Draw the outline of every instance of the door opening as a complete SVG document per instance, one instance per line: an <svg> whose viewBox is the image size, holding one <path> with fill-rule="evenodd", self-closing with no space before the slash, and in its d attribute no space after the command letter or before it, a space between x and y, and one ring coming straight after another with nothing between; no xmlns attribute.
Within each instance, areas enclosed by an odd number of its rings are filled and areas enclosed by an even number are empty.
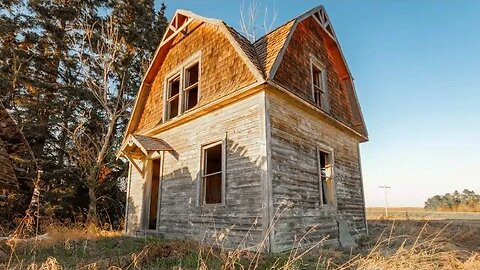
<svg viewBox="0 0 480 270"><path fill-rule="evenodd" d="M161 169L160 159L155 159L154 161L153 159L152 170L152 176L150 188L150 197L149 208L148 229L152 230L156 230L157 224L158 203L159 199L159 195L160 173L160 167Z"/></svg>

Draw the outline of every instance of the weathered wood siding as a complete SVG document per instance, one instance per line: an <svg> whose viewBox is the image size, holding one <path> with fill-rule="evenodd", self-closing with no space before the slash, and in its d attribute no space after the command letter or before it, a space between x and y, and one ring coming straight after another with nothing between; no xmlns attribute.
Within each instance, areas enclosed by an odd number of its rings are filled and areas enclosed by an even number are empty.
<svg viewBox="0 0 480 270"><path fill-rule="evenodd" d="M174 41L157 75L148 95L145 105L141 109L141 117L136 131L148 130L162 122L163 112L163 100L165 81L165 77L173 70L194 54L201 51L201 60L200 99L197 107L203 106L241 88L256 82L256 79L223 32L216 26L211 24L194 21L187 27L187 31L176 36Z"/></svg>
<svg viewBox="0 0 480 270"><path fill-rule="evenodd" d="M134 233L141 229L143 215L142 210L144 206L143 202L146 185L145 177L143 175L146 169L145 162L138 160L134 161L137 163L138 169L132 164L129 165L129 183L127 187L127 193L126 228L128 233Z"/></svg>
<svg viewBox="0 0 480 270"><path fill-rule="evenodd" d="M312 90L312 84L310 64L311 55L315 57L325 65L328 73L328 88L330 107L330 114L338 120L352 127L353 127L351 106L347 91L336 70L325 44L324 37L321 33L323 31L313 17L309 17L299 23L295 30L276 73L273 80L285 87L297 95L310 102L313 103Z"/></svg>
<svg viewBox="0 0 480 270"><path fill-rule="evenodd" d="M213 234L228 229L226 247L235 248L244 240L244 249L261 242L264 229L263 223L266 202L263 193L266 174L265 165L266 160L264 119L265 111L263 93L259 93L173 128L154 135L162 139L174 149L173 153L165 152L163 175L160 186L160 218L158 231L169 238L190 238L211 243ZM199 188L202 145L226 139L226 200L224 206L199 206ZM130 186L131 204L136 206L141 205L142 181L137 174L132 176L132 182Z"/></svg>
<svg viewBox="0 0 480 270"><path fill-rule="evenodd" d="M294 102L283 94L278 94L278 90L269 91L267 107L270 123L270 148L273 209L277 213L273 245L273 251L277 251L289 249L301 238L307 234L306 240L313 244L328 235L330 240L338 237L337 219L341 216L350 223L352 235L358 235L366 232L365 223L363 189L359 161L358 142L355 138L323 121L315 111ZM321 207L320 202L316 148L318 144L334 148L335 179L338 210Z"/></svg>

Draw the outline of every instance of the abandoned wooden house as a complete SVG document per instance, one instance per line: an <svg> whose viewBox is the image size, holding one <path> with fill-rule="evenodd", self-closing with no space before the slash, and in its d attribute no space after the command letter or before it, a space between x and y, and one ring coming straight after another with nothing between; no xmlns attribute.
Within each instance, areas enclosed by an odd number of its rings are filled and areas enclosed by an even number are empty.
<svg viewBox="0 0 480 270"><path fill-rule="evenodd" d="M16 190L25 185L32 186L32 181L36 174L36 164L35 159L28 143L20 130L5 108L0 101L0 198L4 198L8 193Z"/></svg>
<svg viewBox="0 0 480 270"><path fill-rule="evenodd" d="M186 238L209 241L216 237L223 241L222 245L229 248L260 249L267 252L275 252L289 249L304 236L302 245L315 243L328 236L327 242L336 243L341 242L342 234L357 237L367 232L359 148L359 143L367 141L368 137L351 75L332 26L324 8L320 6L286 23L252 43L221 20L206 18L184 10L178 10L171 21L141 85L119 154L130 161L127 196L126 229L130 234L158 233L170 238Z"/></svg>

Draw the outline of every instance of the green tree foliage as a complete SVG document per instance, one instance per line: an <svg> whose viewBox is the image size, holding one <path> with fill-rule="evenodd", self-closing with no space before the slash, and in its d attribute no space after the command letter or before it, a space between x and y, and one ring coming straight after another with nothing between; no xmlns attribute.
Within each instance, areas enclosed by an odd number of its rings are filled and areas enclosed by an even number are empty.
<svg viewBox="0 0 480 270"><path fill-rule="evenodd" d="M437 195L427 199L425 203L425 209L429 210L433 210L463 211L480 211L480 195L470 190L464 189L462 193L455 191L452 193L448 193L444 195Z"/></svg>
<svg viewBox="0 0 480 270"><path fill-rule="evenodd" d="M164 5L157 11L153 0L86 0L65 1L61 0L1 0L0 5L0 100L9 110L23 131L33 150L44 173L42 198L45 214L62 219L84 218L92 201L89 191L88 177L92 178L95 195L93 199L98 202L98 211L103 221L113 221L123 214L122 202L125 198L123 190L126 172L125 164L116 161L115 157L131 107L127 107L113 122L111 133L108 137L105 153L100 162L91 165L91 170L85 170L84 155L76 139L80 129L84 140L88 136L94 142L102 142L111 117L90 89L84 71L88 69L93 78L98 78L101 67L95 59L95 45L99 42L108 42L101 27L109 21L113 23L123 47L117 55L109 75L109 86L114 90L122 89L122 100L129 105L134 98L144 74L167 25ZM78 52L77 41L83 34L86 26L90 27L93 39L86 46L92 58L87 61ZM23 213L25 207L18 207L19 216ZM91 143L90 148L97 147Z"/></svg>

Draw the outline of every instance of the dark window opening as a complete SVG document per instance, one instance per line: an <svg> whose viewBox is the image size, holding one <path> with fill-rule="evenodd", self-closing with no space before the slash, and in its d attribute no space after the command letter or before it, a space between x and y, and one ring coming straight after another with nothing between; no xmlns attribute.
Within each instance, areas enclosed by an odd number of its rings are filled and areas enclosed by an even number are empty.
<svg viewBox="0 0 480 270"><path fill-rule="evenodd" d="M197 63L186 69L186 87L188 87L198 83L198 80L199 76L198 75L199 71L199 67L198 63Z"/></svg>
<svg viewBox="0 0 480 270"><path fill-rule="evenodd" d="M167 99L167 105L168 109L166 117L166 121L167 120L171 119L179 115L179 111L180 91L180 77L178 76L169 81L169 89Z"/></svg>
<svg viewBox="0 0 480 270"><path fill-rule="evenodd" d="M222 189L223 161L222 144L218 144L211 147L204 149L203 180L203 200L204 204L217 204L222 203Z"/></svg>
<svg viewBox="0 0 480 270"><path fill-rule="evenodd" d="M187 110L191 109L197 105L198 101L198 87L196 86L186 92L186 110Z"/></svg>
<svg viewBox="0 0 480 270"><path fill-rule="evenodd" d="M198 94L199 72L199 65L200 64L196 63L195 64L191 66L185 70L185 109L186 111L191 109L197 105L198 101Z"/></svg>
<svg viewBox="0 0 480 270"><path fill-rule="evenodd" d="M149 213L148 228L151 230L155 230L157 225L157 219L158 205L159 195L160 173L160 159L155 159L157 160L153 160L152 175L150 194L150 202Z"/></svg>
<svg viewBox="0 0 480 270"><path fill-rule="evenodd" d="M313 87L313 97L315 104L321 107L324 107L325 97L324 75L325 70L320 69L314 65L312 65Z"/></svg>

